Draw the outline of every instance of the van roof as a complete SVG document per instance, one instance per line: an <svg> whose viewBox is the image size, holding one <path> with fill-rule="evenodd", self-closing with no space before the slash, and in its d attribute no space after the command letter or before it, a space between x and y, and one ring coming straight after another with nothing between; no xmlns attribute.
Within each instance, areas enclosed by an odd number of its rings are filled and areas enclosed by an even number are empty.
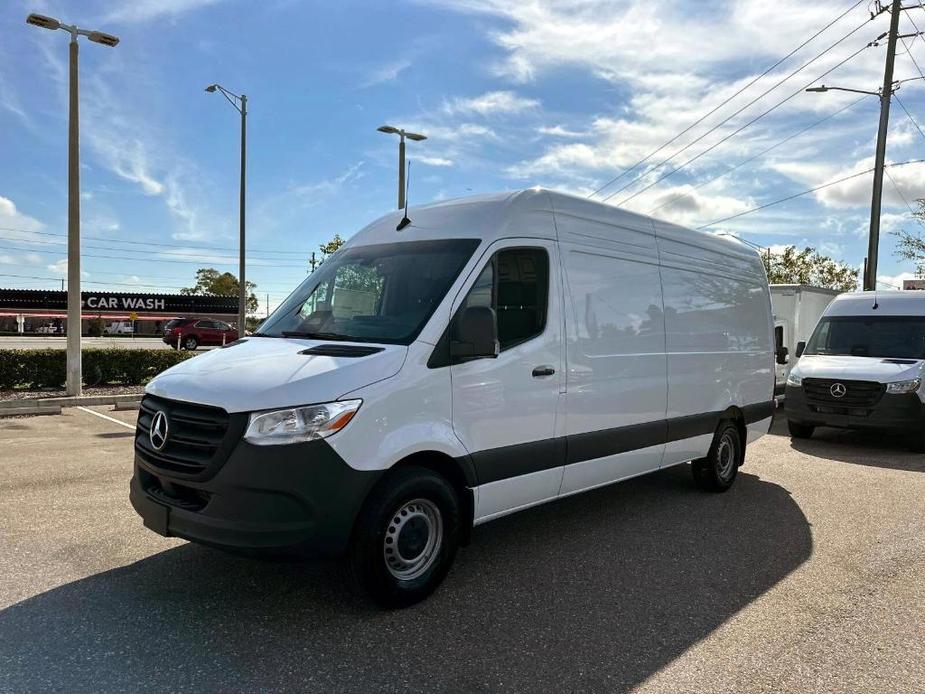
<svg viewBox="0 0 925 694"><path fill-rule="evenodd" d="M750 259L757 257L757 252L733 237L694 230L582 197L537 187L526 189L439 201L409 208L408 218L413 222L400 232L395 229L404 215L403 211L392 212L369 224L350 239L349 245L364 245L414 239L477 238L488 241L506 237L517 236L556 239L557 233L551 217L553 212L615 227L626 228L729 255Z"/></svg>
<svg viewBox="0 0 925 694"><path fill-rule="evenodd" d="M825 316L883 315L906 316L925 316L925 291L898 290L888 291L869 291L846 293L839 295L830 303L825 312Z"/></svg>

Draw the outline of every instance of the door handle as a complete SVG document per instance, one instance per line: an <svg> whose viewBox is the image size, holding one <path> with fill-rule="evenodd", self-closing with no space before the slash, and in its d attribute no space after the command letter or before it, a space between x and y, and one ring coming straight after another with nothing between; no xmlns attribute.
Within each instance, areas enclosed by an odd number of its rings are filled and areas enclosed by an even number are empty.
<svg viewBox="0 0 925 694"><path fill-rule="evenodd" d="M555 374L555 369L550 366L538 366L533 369L532 374L533 377L542 377L551 376Z"/></svg>

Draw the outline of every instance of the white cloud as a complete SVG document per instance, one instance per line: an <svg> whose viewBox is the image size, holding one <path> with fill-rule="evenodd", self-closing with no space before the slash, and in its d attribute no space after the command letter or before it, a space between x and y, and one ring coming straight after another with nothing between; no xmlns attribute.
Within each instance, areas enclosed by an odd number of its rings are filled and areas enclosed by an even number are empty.
<svg viewBox="0 0 925 694"><path fill-rule="evenodd" d="M372 70L366 79L361 83L361 87L369 87L393 81L403 72L412 65L412 61L408 58L403 58L387 63Z"/></svg>
<svg viewBox="0 0 925 694"><path fill-rule="evenodd" d="M426 165L438 167L448 167L453 166L453 161L447 158L431 156L418 156L410 158L415 162L418 162Z"/></svg>
<svg viewBox="0 0 925 694"><path fill-rule="evenodd" d="M40 221L28 215L21 213L11 199L0 196L0 226L2 228L28 232L41 230L45 227Z"/></svg>
<svg viewBox="0 0 925 694"><path fill-rule="evenodd" d="M537 132L541 135L553 137L570 138L577 138L585 136L587 134L581 132L569 129L560 125L555 125L553 126L542 126L537 128Z"/></svg>
<svg viewBox="0 0 925 694"><path fill-rule="evenodd" d="M68 268L68 262L66 258L64 258L46 266L48 270L55 274L65 277L67 276ZM85 279L91 276L89 275L91 274L81 269L81 278Z"/></svg>
<svg viewBox="0 0 925 694"><path fill-rule="evenodd" d="M477 114L483 116L498 114L515 114L536 108L541 104L538 100L521 96L511 91L491 91L478 96L469 98L457 97L445 102L442 109L447 115L466 114Z"/></svg>
<svg viewBox="0 0 925 694"><path fill-rule="evenodd" d="M892 275L878 274L877 278L878 286L879 288L902 289L904 280L916 279L916 275L910 272L904 272L896 275Z"/></svg>
<svg viewBox="0 0 925 694"><path fill-rule="evenodd" d="M112 11L106 16L104 21L132 23L148 21L166 16L172 18L216 3L220 0L123 0L121 7Z"/></svg>

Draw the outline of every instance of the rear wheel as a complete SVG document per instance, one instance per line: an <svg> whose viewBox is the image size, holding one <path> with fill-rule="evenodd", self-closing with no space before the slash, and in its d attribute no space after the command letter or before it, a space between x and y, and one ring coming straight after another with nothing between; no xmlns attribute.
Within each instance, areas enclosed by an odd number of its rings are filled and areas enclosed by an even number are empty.
<svg viewBox="0 0 925 694"><path fill-rule="evenodd" d="M197 349L198 345L198 339L194 336L191 335L184 338L183 343L185 349L192 351Z"/></svg>
<svg viewBox="0 0 925 694"><path fill-rule="evenodd" d="M447 574L455 556L459 540L460 506L458 497L450 482L426 468L409 467L395 470L381 486L374 490L364 506L357 521L347 559L347 570L352 583L384 607L403 607L416 603L431 594Z"/></svg>
<svg viewBox="0 0 925 694"><path fill-rule="evenodd" d="M788 429L791 437L796 438L811 438L814 432L815 427L812 425L802 424L788 419Z"/></svg>
<svg viewBox="0 0 925 694"><path fill-rule="evenodd" d="M706 457L701 459L692 461L692 470L695 481L700 488L712 492L723 492L729 489L734 482L737 475L737 470L743 459L743 446L738 428L732 421L724 421L720 425L715 435L709 451Z"/></svg>

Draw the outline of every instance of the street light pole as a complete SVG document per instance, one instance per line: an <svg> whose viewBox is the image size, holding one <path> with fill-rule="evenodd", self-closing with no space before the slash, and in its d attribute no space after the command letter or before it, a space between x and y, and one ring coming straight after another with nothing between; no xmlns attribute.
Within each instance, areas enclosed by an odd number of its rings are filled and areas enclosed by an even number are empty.
<svg viewBox="0 0 925 694"><path fill-rule="evenodd" d="M246 213L246 132L247 96L243 94L239 96L217 84L211 84L204 91L212 93L218 90L241 115L240 185L239 194L239 284L238 329L239 337L244 337L246 328L246 309L247 295L245 271L246 249L245 227Z"/></svg>
<svg viewBox="0 0 925 694"><path fill-rule="evenodd" d="M67 273L68 277L67 310L67 338L66 391L69 396L80 396L82 391L81 314L80 235L79 168L78 48L77 35L72 32L69 47L69 124L68 147L68 255Z"/></svg>
<svg viewBox="0 0 925 694"><path fill-rule="evenodd" d="M81 396L82 388L81 338L82 329L81 320L80 230L79 133L79 103L78 36L86 36L90 41L114 48L119 42L119 38L103 32L80 29L75 25L67 25L54 18L32 13L27 17L26 22L31 25L51 30L64 30L70 34L69 53L68 161L68 251L66 385L67 395Z"/></svg>
<svg viewBox="0 0 925 694"><path fill-rule="evenodd" d="M399 147L398 174L398 209L401 210L405 208L405 198L406 194L405 181L406 164L405 161L405 138L415 141L422 141L428 139L425 135L409 132L401 128L397 128L393 126L383 125L376 130L388 134L396 134L400 136Z"/></svg>

